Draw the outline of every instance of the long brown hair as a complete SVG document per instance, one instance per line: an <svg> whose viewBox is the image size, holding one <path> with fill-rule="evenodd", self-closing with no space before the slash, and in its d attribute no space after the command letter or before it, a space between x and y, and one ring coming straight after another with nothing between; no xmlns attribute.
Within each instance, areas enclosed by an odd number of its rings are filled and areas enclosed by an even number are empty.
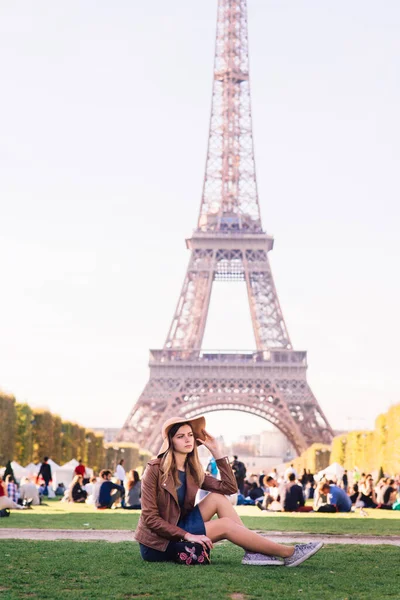
<svg viewBox="0 0 400 600"><path fill-rule="evenodd" d="M168 433L169 448L163 455L161 464L164 474L163 479L163 483L165 483L170 473L171 473L177 489L181 484L178 474L173 447L172 439L176 433L183 425L192 425L188 422L183 423L175 423L170 429ZM198 456L196 440L194 440L194 449L188 454L185 463L199 488L201 487L205 476L204 470L201 464Z"/></svg>
<svg viewBox="0 0 400 600"><path fill-rule="evenodd" d="M128 491L133 487L139 482L140 482L140 478L138 472L135 470L131 470L129 473L126 485Z"/></svg>

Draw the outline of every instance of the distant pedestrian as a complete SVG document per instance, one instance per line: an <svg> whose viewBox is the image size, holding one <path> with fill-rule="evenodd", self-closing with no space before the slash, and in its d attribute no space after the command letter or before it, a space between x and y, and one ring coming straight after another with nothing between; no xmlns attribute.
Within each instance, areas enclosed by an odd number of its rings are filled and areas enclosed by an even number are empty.
<svg viewBox="0 0 400 600"><path fill-rule="evenodd" d="M301 477L301 482L303 489L303 491L306 487L306 485L308 482L309 481L308 476L306 469L303 469L303 473Z"/></svg>
<svg viewBox="0 0 400 600"><path fill-rule="evenodd" d="M292 473L293 474L295 475L295 479L297 479L297 473L294 467L293 463L285 470L284 474L284 478L285 482L289 482L289 477Z"/></svg>
<svg viewBox="0 0 400 600"><path fill-rule="evenodd" d="M121 499L121 506L124 507L125 501L125 491L124 484L126 476L126 472L124 466L124 459L121 459L118 464L116 468L116 472L115 475L123 489Z"/></svg>
<svg viewBox="0 0 400 600"><path fill-rule="evenodd" d="M40 476L43 478L44 482L44 486L43 495L48 495L48 487L50 483L52 480L52 473L50 464L48 463L49 457L45 456L41 465L37 476L37 480L39 480Z"/></svg>
<svg viewBox="0 0 400 600"><path fill-rule="evenodd" d="M15 479L15 477L12 466L11 461L9 460L6 465L5 472L4 470L3 477L3 478L5 482L7 476L10 475L12 475Z"/></svg>
<svg viewBox="0 0 400 600"><path fill-rule="evenodd" d="M234 455L234 459L231 465L237 484L238 489L240 493L244 495L244 484L247 471L244 463L238 460L238 456Z"/></svg>
<svg viewBox="0 0 400 600"><path fill-rule="evenodd" d="M84 477L85 479L86 469L86 468L84 464L83 463L82 459L79 459L78 462L79 464L75 467L74 472L75 475L81 475L83 479Z"/></svg>
<svg viewBox="0 0 400 600"><path fill-rule="evenodd" d="M124 465L124 459L121 459L118 464L116 468L116 471L115 475L121 485L123 486L125 479L126 476L126 472L123 465Z"/></svg>
<svg viewBox="0 0 400 600"><path fill-rule="evenodd" d="M347 470L345 470L343 475L342 480L343 488L346 493L348 492L348 477Z"/></svg>
<svg viewBox="0 0 400 600"><path fill-rule="evenodd" d="M211 475L214 477L218 478L219 472L216 461L215 461L214 457L211 457L207 466L206 471Z"/></svg>
<svg viewBox="0 0 400 600"><path fill-rule="evenodd" d="M311 485L313 488L315 484L314 473L313 475L309 469L307 472L308 481Z"/></svg>

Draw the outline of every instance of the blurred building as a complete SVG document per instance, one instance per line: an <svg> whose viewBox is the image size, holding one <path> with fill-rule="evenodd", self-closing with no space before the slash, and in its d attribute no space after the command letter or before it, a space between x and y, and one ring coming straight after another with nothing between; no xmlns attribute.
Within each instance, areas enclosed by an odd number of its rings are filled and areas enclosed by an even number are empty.
<svg viewBox="0 0 400 600"><path fill-rule="evenodd" d="M107 443L113 442L117 434L120 430L120 428L90 428L91 430L104 436L104 442Z"/></svg>

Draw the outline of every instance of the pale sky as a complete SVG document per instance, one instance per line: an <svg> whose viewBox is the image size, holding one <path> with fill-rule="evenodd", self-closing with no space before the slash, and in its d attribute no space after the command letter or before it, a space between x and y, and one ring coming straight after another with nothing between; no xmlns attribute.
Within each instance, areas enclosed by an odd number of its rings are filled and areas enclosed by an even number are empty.
<svg viewBox="0 0 400 600"><path fill-rule="evenodd" d="M18 1L0 2L0 225L0 387L34 406L42 406L87 426L121 426L148 379L148 350L164 344L189 257L184 241L196 226L204 172L210 107L217 0L154 0ZM271 262L281 304L295 350L308 350L309 382L333 428L370 427L378 414L400 400L398 357L400 288L399 275L400 3L396 0L248 0L253 121L260 202L264 228L276 237ZM255 347L242 285L233 283L215 286L204 347L245 349ZM209 421L223 434L259 432L267 423L238 413Z"/></svg>

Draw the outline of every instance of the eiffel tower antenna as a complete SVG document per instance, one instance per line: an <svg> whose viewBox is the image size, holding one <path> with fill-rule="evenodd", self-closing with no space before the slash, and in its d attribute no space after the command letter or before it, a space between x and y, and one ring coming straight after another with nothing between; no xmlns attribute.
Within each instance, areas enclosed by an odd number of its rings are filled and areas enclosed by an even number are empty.
<svg viewBox="0 0 400 600"><path fill-rule="evenodd" d="M150 379L117 437L117 441L134 441L154 452L159 448L161 423L173 414L190 418L214 410L237 410L261 416L282 431L299 454L313 442L331 442L333 432L306 380L307 359L306 352L293 350L276 291L267 254L273 247L273 238L262 230L258 196L253 144L249 71L247 13L247 0L218 0L218 11L212 106L205 175L197 227L186 243L191 253L188 268L172 322L163 350L150 350ZM245 281L256 344L256 350L233 353L201 350L213 281Z"/></svg>

